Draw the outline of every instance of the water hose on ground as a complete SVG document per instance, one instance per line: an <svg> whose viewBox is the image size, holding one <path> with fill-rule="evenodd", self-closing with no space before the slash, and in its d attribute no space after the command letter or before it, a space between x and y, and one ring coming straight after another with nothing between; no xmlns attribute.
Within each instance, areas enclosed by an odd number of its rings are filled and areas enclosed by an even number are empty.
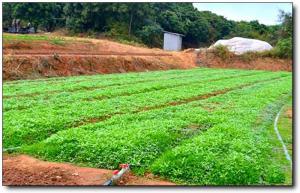
<svg viewBox="0 0 300 193"><path fill-rule="evenodd" d="M276 134L279 141L281 142L284 153L286 158L290 163L291 169L292 167L292 161L287 149L287 148L279 132L278 128L277 124L278 126L278 122L280 115L280 114L284 106L282 106L282 107L277 114L274 122L274 129Z"/></svg>

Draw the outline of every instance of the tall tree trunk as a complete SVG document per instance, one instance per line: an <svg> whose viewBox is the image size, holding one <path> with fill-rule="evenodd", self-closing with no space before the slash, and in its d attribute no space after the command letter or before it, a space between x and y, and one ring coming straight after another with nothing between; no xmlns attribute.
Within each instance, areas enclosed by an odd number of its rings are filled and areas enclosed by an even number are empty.
<svg viewBox="0 0 300 193"><path fill-rule="evenodd" d="M132 20L133 20L133 11L131 11L130 21L129 26L128 35L131 36Z"/></svg>

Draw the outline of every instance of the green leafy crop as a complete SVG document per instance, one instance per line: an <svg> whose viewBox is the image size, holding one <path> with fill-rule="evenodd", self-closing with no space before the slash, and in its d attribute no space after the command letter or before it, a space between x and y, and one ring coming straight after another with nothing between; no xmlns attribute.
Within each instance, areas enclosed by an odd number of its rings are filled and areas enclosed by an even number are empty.
<svg viewBox="0 0 300 193"><path fill-rule="evenodd" d="M4 109L3 143L5 148L20 146L20 152L30 154L47 160L69 162L94 167L114 169L121 163L133 163L133 171L139 174L151 172L181 184L214 185L244 185L277 184L285 183L284 167L274 160L274 154L271 140L268 129L281 105L286 101L292 90L292 78L290 72L275 72L197 68L192 70L176 70L156 72L89 76L50 79L31 81L20 81L5 83L3 87Z"/></svg>

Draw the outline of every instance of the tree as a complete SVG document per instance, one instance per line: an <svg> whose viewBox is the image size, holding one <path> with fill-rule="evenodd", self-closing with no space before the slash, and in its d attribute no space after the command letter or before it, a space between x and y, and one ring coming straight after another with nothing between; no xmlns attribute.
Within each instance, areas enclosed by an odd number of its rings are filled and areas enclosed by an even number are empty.
<svg viewBox="0 0 300 193"><path fill-rule="evenodd" d="M2 7L3 14L2 12L3 21L2 19L3 23L3 27L7 28L10 27L13 19L13 14L12 16L13 8L13 4L9 3L3 3L3 9Z"/></svg>
<svg viewBox="0 0 300 193"><path fill-rule="evenodd" d="M61 19L62 13L62 4L58 3L11 3L12 9L11 18L16 18L20 19L24 22L28 23L29 22L36 28L41 28L47 31L51 31L54 30L56 25L60 22L58 19Z"/></svg>
<svg viewBox="0 0 300 193"><path fill-rule="evenodd" d="M293 20L292 15L291 13L287 13L282 10L280 10L279 13L279 20L281 23L281 27L282 25L280 32L280 36L283 38L288 38L292 36L293 32Z"/></svg>
<svg viewBox="0 0 300 193"><path fill-rule="evenodd" d="M277 44L279 40L288 38L292 39L293 25L292 14L280 11L279 16L280 24L271 26L261 24L256 20L248 22L244 21L236 22L215 14L209 11L199 11L193 7L193 3L3 3L3 27L10 26L14 18L21 19L23 25L29 22L36 28L47 31L52 31L61 27L67 28L69 31L77 33L102 33L107 36L118 39L142 42L151 47L156 46L161 48L162 42L162 30L184 34L183 45L186 47L193 47L206 46L220 39L229 38L236 36L259 39L270 42L273 46Z"/></svg>
<svg viewBox="0 0 300 193"><path fill-rule="evenodd" d="M184 38L185 41L191 46L200 47L198 46L202 43L206 44L208 39L209 29L209 25L208 21L204 19L199 17L195 21L191 21L187 26L187 30L188 29L185 37Z"/></svg>
<svg viewBox="0 0 300 193"><path fill-rule="evenodd" d="M159 24L155 23L151 23L150 25L143 26L141 30L138 31L138 36L146 45L150 45L152 47L161 47L162 45L162 32L163 30Z"/></svg>

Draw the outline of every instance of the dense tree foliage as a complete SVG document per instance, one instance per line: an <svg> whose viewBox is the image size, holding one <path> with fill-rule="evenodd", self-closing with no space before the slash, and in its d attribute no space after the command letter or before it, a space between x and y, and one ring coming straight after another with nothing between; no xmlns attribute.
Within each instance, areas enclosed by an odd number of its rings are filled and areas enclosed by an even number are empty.
<svg viewBox="0 0 300 193"><path fill-rule="evenodd" d="M291 40L293 27L292 20L292 15L281 11L279 18L282 24L271 26L267 26L256 21L245 22L245 21L236 22L225 18L208 11L199 11L193 7L192 3L3 3L3 26L8 27L14 18L20 19L24 24L29 22L39 30L50 31L60 28L67 28L70 33L79 33L100 34L115 38L143 43L151 47L158 47L162 46L163 30L184 34L183 41L185 47L193 47L206 46L222 38L228 38L236 36L261 39L269 42L274 46L283 38L286 46L287 39Z"/></svg>

